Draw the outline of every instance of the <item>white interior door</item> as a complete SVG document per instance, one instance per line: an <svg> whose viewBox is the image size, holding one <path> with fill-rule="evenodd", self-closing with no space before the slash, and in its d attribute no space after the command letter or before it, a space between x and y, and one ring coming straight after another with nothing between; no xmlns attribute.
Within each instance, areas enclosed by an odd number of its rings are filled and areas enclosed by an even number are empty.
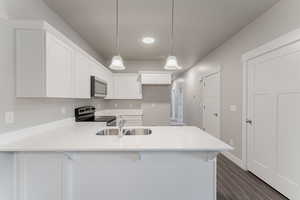
<svg viewBox="0 0 300 200"><path fill-rule="evenodd" d="M203 87L203 127L205 131L209 133L218 138L220 138L220 73L214 73L204 78Z"/></svg>
<svg viewBox="0 0 300 200"><path fill-rule="evenodd" d="M171 115L172 121L179 123L183 123L183 90L180 86L180 88L173 88L172 91L172 117Z"/></svg>
<svg viewBox="0 0 300 200"><path fill-rule="evenodd" d="M299 155L300 149L300 133L300 125L299 121L300 113L300 42L297 42L258 57L248 62L248 106L247 117L251 120L248 124L247 128L248 142L248 159L247 161L248 169L271 185L276 189L291 199L300 199L300 159Z"/></svg>

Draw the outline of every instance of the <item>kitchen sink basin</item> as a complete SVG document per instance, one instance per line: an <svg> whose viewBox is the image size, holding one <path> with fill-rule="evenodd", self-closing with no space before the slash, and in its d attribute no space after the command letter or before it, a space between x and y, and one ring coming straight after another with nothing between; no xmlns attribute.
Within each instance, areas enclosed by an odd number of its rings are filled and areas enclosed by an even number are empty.
<svg viewBox="0 0 300 200"><path fill-rule="evenodd" d="M125 129L123 130L123 134L127 136L134 135L148 135L152 134L152 130L150 129L136 128L138 129Z"/></svg>
<svg viewBox="0 0 300 200"><path fill-rule="evenodd" d="M111 136L119 135L119 129L105 129L101 130L96 133L96 135L101 136L108 136L113 135Z"/></svg>

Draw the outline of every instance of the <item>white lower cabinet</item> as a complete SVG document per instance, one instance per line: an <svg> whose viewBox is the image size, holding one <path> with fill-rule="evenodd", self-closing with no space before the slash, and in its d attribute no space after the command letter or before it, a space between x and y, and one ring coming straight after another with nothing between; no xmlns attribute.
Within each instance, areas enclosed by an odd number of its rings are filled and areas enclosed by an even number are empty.
<svg viewBox="0 0 300 200"><path fill-rule="evenodd" d="M184 200L182 199L197 200L201 199L210 200L216 200L215 180L216 174L215 175L216 164L215 160L211 161L202 160L200 155L194 154L187 154L172 152L89 152L64 153L17 153L17 200L117 200L121 199L132 200L156 200L160 199L169 200Z"/></svg>
<svg viewBox="0 0 300 200"><path fill-rule="evenodd" d="M66 160L63 154L59 153L17 153L16 169L17 169L16 175L17 191L17 200L64 200L65 198L64 190L65 186L65 180L64 176L65 166L65 162Z"/></svg>

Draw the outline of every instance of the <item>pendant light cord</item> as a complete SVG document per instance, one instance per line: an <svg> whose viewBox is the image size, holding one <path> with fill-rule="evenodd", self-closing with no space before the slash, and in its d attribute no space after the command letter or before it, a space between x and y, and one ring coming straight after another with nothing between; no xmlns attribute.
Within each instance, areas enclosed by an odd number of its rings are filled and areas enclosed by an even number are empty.
<svg viewBox="0 0 300 200"><path fill-rule="evenodd" d="M171 12L172 12L171 15L171 55L174 55L174 0L170 0L172 1Z"/></svg>
<svg viewBox="0 0 300 200"><path fill-rule="evenodd" d="M117 54L120 55L119 44L119 0L116 0L116 46Z"/></svg>

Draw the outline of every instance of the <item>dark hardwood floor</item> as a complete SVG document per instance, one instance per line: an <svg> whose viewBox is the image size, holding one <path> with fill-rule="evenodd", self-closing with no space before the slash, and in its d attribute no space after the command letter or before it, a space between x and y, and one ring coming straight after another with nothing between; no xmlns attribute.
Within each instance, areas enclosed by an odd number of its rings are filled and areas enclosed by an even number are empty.
<svg viewBox="0 0 300 200"><path fill-rule="evenodd" d="M252 173L244 171L224 156L219 154L218 158L217 171L217 188L218 192L217 196L217 200L288 200L288 199L276 191L271 187L262 181L254 175Z"/></svg>

